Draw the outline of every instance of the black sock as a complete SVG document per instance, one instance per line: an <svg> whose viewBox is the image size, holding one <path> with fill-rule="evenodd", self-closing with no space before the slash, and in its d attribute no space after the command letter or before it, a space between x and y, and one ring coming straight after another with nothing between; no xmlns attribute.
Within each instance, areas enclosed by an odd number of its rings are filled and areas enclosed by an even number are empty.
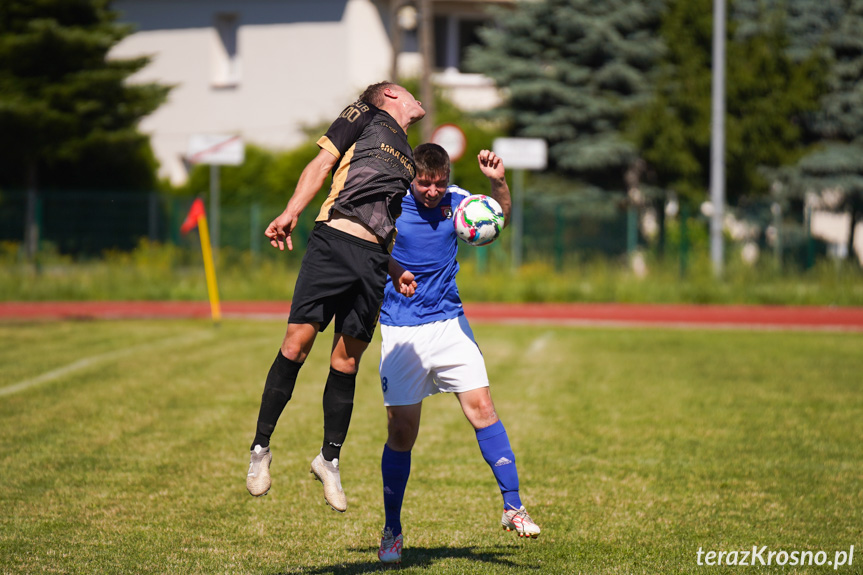
<svg viewBox="0 0 863 575"><path fill-rule="evenodd" d="M292 395L298 373L303 364L284 358L280 349L267 375L264 391L263 391L255 436L251 449L258 445L265 447L269 446L270 437L282 412Z"/></svg>
<svg viewBox="0 0 863 575"><path fill-rule="evenodd" d="M322 448L322 453L325 460L330 461L339 456L342 445L346 437L352 413L356 379L356 374L346 374L331 368L323 395L324 421L324 440Z"/></svg>

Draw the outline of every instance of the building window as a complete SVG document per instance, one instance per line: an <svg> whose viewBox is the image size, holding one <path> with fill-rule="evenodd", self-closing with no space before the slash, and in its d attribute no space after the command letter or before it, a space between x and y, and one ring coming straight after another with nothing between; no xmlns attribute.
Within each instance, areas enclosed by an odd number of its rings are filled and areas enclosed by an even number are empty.
<svg viewBox="0 0 863 575"><path fill-rule="evenodd" d="M462 72L467 48L472 45L480 43L478 29L487 23L486 19L474 17L455 15L443 15L435 17L434 25L435 45L435 67L446 72Z"/></svg>
<svg viewBox="0 0 863 575"><path fill-rule="evenodd" d="M239 86L241 78L241 71L238 44L239 15L235 13L217 13L215 17L214 26L216 34L212 54L212 85L216 88L230 88Z"/></svg>

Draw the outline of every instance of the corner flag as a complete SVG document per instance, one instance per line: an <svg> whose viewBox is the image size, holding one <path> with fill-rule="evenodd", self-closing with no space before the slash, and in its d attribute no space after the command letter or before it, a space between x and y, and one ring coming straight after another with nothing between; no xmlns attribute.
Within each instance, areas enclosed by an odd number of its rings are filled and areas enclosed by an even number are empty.
<svg viewBox="0 0 863 575"><path fill-rule="evenodd" d="M198 227L206 278L212 318L217 324L221 317L218 291L211 247L205 211L204 202L198 197L193 203L187 216L180 229L184 235L196 227Z"/></svg>
<svg viewBox="0 0 863 575"><path fill-rule="evenodd" d="M198 197L193 203L187 216L181 226L180 230L184 235L196 227L200 218L205 217L205 210L203 201Z"/></svg>

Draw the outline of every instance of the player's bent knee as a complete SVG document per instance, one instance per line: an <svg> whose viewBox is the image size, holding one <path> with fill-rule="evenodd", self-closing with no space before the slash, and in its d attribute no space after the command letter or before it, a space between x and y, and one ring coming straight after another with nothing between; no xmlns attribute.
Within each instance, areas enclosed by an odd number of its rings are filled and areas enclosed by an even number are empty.
<svg viewBox="0 0 863 575"><path fill-rule="evenodd" d="M400 452L406 452L411 451L415 442L415 438L409 438L402 436L390 435L387 441L387 444L392 450Z"/></svg>
<svg viewBox="0 0 863 575"><path fill-rule="evenodd" d="M417 428L409 422L403 422L391 420L389 424L387 444L393 449L397 451L407 451L411 450L415 442L417 435Z"/></svg>
<svg viewBox="0 0 863 575"><path fill-rule="evenodd" d="M304 352L301 346L286 342L282 344L281 350L282 354L285 358L298 363L303 363L305 360L308 354Z"/></svg>
<svg viewBox="0 0 863 575"><path fill-rule="evenodd" d="M475 429L481 429L487 427L496 423L499 419L497 415L493 404L483 405L475 408L470 408L465 406L464 412L468 420Z"/></svg>

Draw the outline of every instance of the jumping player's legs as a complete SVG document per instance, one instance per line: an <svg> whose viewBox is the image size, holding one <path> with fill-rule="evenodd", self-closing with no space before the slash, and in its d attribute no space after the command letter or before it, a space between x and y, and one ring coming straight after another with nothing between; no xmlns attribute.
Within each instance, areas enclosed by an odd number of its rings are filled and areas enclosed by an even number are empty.
<svg viewBox="0 0 863 575"><path fill-rule="evenodd" d="M298 373L313 345L318 329L318 324L289 324L283 342L267 375L260 405L255 434L250 450L250 464L247 476L247 489L253 496L260 496L267 493L271 484L269 468L272 457L269 447L270 439L280 416L292 395Z"/></svg>
<svg viewBox="0 0 863 575"><path fill-rule="evenodd" d="M343 512L347 509L347 500L341 484L339 465L341 448L346 438L352 414L357 372L361 358L373 336L383 296L389 254L381 245L363 240L322 225L315 230L328 247L327 254L330 260L317 274L324 279L317 282L331 292L320 308L327 316L327 323L334 317L334 337L330 360L330 368L322 400L324 415L324 436L321 452L312 460L310 472L323 484L326 502L336 511ZM319 312L311 305L306 307L304 318Z"/></svg>
<svg viewBox="0 0 863 575"><path fill-rule="evenodd" d="M280 350L285 357L299 363L303 363L309 354L320 329L320 325L314 322L309 324L293 323L289 323Z"/></svg>
<svg viewBox="0 0 863 575"><path fill-rule="evenodd" d="M323 396L324 424L324 438L322 449L324 460L331 461L339 456L342 445L347 435L352 413L357 371L362 355L368 346L366 342L342 333L335 333L330 364L330 370Z"/></svg>
<svg viewBox="0 0 863 575"><path fill-rule="evenodd" d="M347 499L341 484L339 465L340 453L348 432L352 414L356 383L357 371L362 355L368 346L368 342L338 331L334 337L329 371L322 399L324 418L324 435L321 451L313 460L310 467L311 473L323 484L325 499L332 509L343 513L347 508ZM337 326L341 323L337 315Z"/></svg>
<svg viewBox="0 0 863 575"><path fill-rule="evenodd" d="M317 324L288 324L286 334L277 356L268 373L261 401L256 433L251 449L258 445L268 447L272 433L283 410L290 399L296 382L297 375L313 345L318 329Z"/></svg>

